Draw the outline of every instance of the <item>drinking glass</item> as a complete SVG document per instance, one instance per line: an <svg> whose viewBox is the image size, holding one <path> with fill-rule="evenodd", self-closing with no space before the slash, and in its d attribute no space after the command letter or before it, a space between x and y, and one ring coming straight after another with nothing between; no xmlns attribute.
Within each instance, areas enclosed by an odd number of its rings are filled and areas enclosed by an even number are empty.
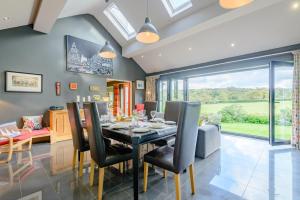
<svg viewBox="0 0 300 200"><path fill-rule="evenodd" d="M156 115L156 111L151 111L150 114L152 118L153 121Z"/></svg>

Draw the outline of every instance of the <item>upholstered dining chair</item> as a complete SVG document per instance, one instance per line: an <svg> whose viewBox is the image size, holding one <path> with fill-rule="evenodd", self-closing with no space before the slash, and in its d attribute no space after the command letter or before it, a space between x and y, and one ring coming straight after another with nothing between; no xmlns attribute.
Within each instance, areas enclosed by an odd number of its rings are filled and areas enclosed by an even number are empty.
<svg viewBox="0 0 300 200"><path fill-rule="evenodd" d="M84 103L83 107L85 115L87 132L88 132L88 139L90 148L91 158L92 158L91 162L90 185L92 187L94 180L94 174L95 164L99 165L99 172L98 193L98 200L102 199L103 184L104 178L104 168L112 165L125 162L131 159L132 157L131 149L121 144L107 145L105 143L104 138L102 134L102 129L100 124L98 108L96 103L92 102L93 103Z"/></svg>
<svg viewBox="0 0 300 200"><path fill-rule="evenodd" d="M151 165L157 166L165 170L170 171L174 173L174 178L176 189L176 199L181 200L180 178L180 174L187 168L189 168L190 175L190 179L192 194L196 193L195 192L194 170L193 165L195 157L196 142L197 140L198 124L200 105L200 103L181 102L179 114L178 125L176 137L175 147L165 146L156 149L144 155L144 192L148 191L147 190L148 164L153 164Z"/></svg>
<svg viewBox="0 0 300 200"><path fill-rule="evenodd" d="M180 108L182 101L167 101L165 105L165 110L164 117L165 121L172 121L176 122L177 125L179 117L180 109ZM172 146L175 144L175 136L171 136L173 137L170 137L153 142L156 146L163 146L167 145Z"/></svg>
<svg viewBox="0 0 300 200"><path fill-rule="evenodd" d="M144 108L146 112L146 117L147 115L148 119L151 119L151 111L157 111L157 101L145 101L144 104Z"/></svg>
<svg viewBox="0 0 300 200"><path fill-rule="evenodd" d="M90 149L87 136L84 135L83 125L82 124L82 120L80 116L80 112L79 103L75 102L71 102L73 103L67 103L67 107L70 124L71 128L73 144L74 149L73 156L73 166L72 164L73 169L74 169L76 165L78 152L80 153L79 164L79 176L81 177L83 174L84 154L84 152L89 151Z"/></svg>
<svg viewBox="0 0 300 200"><path fill-rule="evenodd" d="M100 115L107 115L109 113L108 106L108 102L103 101L101 102L97 102L97 105L100 117L102 116Z"/></svg>

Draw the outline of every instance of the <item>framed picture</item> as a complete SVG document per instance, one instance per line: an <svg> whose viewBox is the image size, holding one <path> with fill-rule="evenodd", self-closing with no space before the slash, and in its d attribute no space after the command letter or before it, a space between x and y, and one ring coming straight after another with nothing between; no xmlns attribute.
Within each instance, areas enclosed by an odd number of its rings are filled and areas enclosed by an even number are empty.
<svg viewBox="0 0 300 200"><path fill-rule="evenodd" d="M95 74L107 77L111 77L113 74L113 63L112 59L101 58L98 53L103 46L86 40L67 35L66 37L67 49L67 71L81 73Z"/></svg>
<svg viewBox="0 0 300 200"><path fill-rule="evenodd" d="M78 84L76 82L73 82L69 83L69 86L70 90L77 90L78 88Z"/></svg>
<svg viewBox="0 0 300 200"><path fill-rule="evenodd" d="M136 89L144 89L144 81L142 80L136 80Z"/></svg>
<svg viewBox="0 0 300 200"><path fill-rule="evenodd" d="M41 74L37 74L21 72L7 71L5 71L5 92L15 92L34 93L42 93L43 85L43 75Z"/></svg>

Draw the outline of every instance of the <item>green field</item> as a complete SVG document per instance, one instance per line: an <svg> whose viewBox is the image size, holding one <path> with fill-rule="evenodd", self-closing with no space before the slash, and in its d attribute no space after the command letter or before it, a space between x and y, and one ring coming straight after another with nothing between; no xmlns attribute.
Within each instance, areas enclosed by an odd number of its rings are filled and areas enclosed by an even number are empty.
<svg viewBox="0 0 300 200"><path fill-rule="evenodd" d="M201 113L207 113L205 114L213 113L217 113L227 106L233 105L237 105L241 106L243 110L248 114L263 116L269 116L269 102L245 102L247 103L241 102L243 103L227 103L207 104L203 104L201 109ZM223 131L233 132L263 137L268 138L269 136L269 124L259 124L243 123L235 122L233 123L221 123ZM285 139L289 140L291 136L292 130L291 126L284 126L276 125L275 130L277 139ZM292 105L291 101L283 101L275 103L275 107L276 115L279 114L281 109L291 109Z"/></svg>
<svg viewBox="0 0 300 200"><path fill-rule="evenodd" d="M268 138L269 136L269 126L266 124L259 124L241 123L222 123L222 130L224 131L240 133L250 135ZM276 125L275 127L275 131L277 131L276 139L279 139L290 140L292 131L292 127L290 126L280 126Z"/></svg>
<svg viewBox="0 0 300 200"><path fill-rule="evenodd" d="M237 105L241 106L246 113L251 114L264 115L268 116L269 112L269 103L267 102L249 102L245 103L227 103L207 104L202 104L201 112L204 113L215 113L219 112L223 108L227 106L233 105ZM291 109L292 105L291 101L282 101L275 104L276 106L275 108L277 112L281 109L279 109L283 104L287 106L284 107Z"/></svg>

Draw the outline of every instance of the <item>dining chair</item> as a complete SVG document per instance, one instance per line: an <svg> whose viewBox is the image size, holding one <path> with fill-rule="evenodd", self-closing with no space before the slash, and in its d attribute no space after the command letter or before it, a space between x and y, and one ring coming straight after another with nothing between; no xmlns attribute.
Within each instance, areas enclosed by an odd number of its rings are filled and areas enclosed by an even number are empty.
<svg viewBox="0 0 300 200"><path fill-rule="evenodd" d="M150 113L152 112L150 111L157 111L157 101L145 101L144 104L144 108L146 112L146 117L147 115L148 119L151 119L152 118Z"/></svg>
<svg viewBox="0 0 300 200"><path fill-rule="evenodd" d="M92 158L91 162L90 185L92 187L94 180L94 174L95 164L99 165L99 172L98 193L98 200L102 199L103 188L104 176L104 168L115 164L122 163L126 162L132 158L132 150L129 148L121 144L107 145L105 143L99 118L99 114L96 102L91 103L85 103L83 104L86 122L86 126L88 134L88 139L90 148L91 158Z"/></svg>
<svg viewBox="0 0 300 200"><path fill-rule="evenodd" d="M100 117L102 116L100 115L107 115L109 113L108 106L108 102L103 101L101 102L97 102L97 105Z"/></svg>
<svg viewBox="0 0 300 200"><path fill-rule="evenodd" d="M193 165L195 158L195 153L197 137L198 129L198 121L199 117L200 103L181 102L179 114L178 125L176 137L175 147L166 146L160 147L144 155L144 192L148 191L147 190L148 168L148 164L153 164L151 165L157 166L165 170L163 175L166 176L166 171L174 172L174 178L176 189L176 199L181 200L180 178L180 174L187 168L189 168L190 180L192 195L195 191L194 169Z"/></svg>
<svg viewBox="0 0 300 200"><path fill-rule="evenodd" d="M72 166L74 170L75 168L77 159L78 151L80 155L79 162L79 176L81 177L83 174L84 154L85 152L90 150L87 135L84 134L83 126L82 121L80 114L79 103L75 102L71 102L73 103L67 103L67 107L70 124L71 128L73 144L74 149L73 154L73 162Z"/></svg>
<svg viewBox="0 0 300 200"><path fill-rule="evenodd" d="M164 117L165 121L172 121L176 122L177 125L179 117L181 103L184 101L167 101L165 105L165 110ZM167 145L172 146L175 144L175 140L176 140L175 136L173 136L153 142L155 145L160 147L163 146Z"/></svg>

